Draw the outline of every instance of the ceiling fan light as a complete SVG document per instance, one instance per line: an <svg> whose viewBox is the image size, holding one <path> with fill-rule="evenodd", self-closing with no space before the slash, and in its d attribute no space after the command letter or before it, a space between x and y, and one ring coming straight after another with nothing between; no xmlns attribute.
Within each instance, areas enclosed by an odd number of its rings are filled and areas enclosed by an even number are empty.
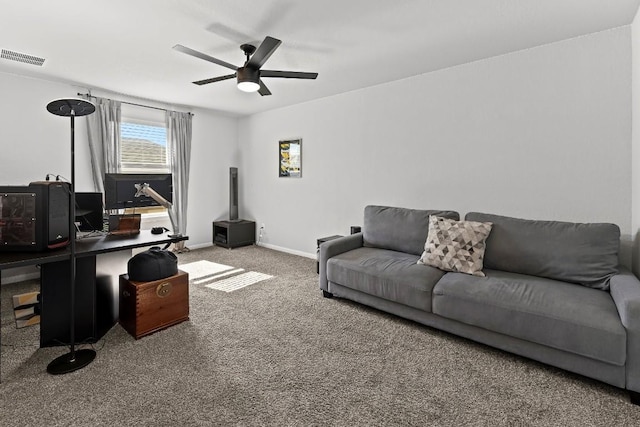
<svg viewBox="0 0 640 427"><path fill-rule="evenodd" d="M259 90L260 86L259 84L260 76L259 70L256 70L249 67L242 67L237 69L237 88L245 92L255 92Z"/></svg>
<svg viewBox="0 0 640 427"><path fill-rule="evenodd" d="M239 81L237 85L238 89L245 92L255 92L259 90L260 86L258 83L251 81Z"/></svg>

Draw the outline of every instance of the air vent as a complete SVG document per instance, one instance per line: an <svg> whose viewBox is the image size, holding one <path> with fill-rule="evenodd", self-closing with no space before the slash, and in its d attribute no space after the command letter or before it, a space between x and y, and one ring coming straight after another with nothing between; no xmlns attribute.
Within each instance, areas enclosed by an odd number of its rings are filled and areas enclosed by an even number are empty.
<svg viewBox="0 0 640 427"><path fill-rule="evenodd" d="M2 49L0 54L0 58L5 59L11 60L38 66L42 66L45 60L45 59L30 55L13 51Z"/></svg>

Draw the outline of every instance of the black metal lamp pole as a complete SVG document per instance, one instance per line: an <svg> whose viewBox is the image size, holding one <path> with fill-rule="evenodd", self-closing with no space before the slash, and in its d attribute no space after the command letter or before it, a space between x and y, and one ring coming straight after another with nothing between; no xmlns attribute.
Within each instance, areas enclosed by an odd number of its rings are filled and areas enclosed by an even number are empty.
<svg viewBox="0 0 640 427"><path fill-rule="evenodd" d="M76 249L75 224L75 117L91 114L95 111L95 106L90 102L83 99L70 98L51 101L47 106L47 110L54 115L70 117L71 121L71 176L69 202L69 223L70 257L70 352L56 358L47 367L47 371L53 375L68 373L83 368L92 362L96 356L96 352L91 349L75 350L75 299L76 277Z"/></svg>

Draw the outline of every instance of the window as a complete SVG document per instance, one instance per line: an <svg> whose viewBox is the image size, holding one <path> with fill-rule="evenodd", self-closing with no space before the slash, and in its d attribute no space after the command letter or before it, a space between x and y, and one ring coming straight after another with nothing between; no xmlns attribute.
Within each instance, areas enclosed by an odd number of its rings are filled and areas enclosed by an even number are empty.
<svg viewBox="0 0 640 427"><path fill-rule="evenodd" d="M121 124L121 157L120 161L122 173L170 173L169 159L167 149L167 144L166 129L164 124L133 122L123 122ZM136 208L134 212L141 213L167 213L164 207L149 207L147 208Z"/></svg>
<svg viewBox="0 0 640 427"><path fill-rule="evenodd" d="M121 171L124 173L170 173L169 160L167 153L166 128L162 125L146 124L130 122L121 122Z"/></svg>

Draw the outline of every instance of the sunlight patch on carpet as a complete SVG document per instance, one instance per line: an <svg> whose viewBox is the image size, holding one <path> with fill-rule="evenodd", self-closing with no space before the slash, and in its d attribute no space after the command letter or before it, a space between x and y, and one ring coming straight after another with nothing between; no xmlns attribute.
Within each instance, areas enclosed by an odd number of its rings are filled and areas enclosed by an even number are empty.
<svg viewBox="0 0 640 427"><path fill-rule="evenodd" d="M219 273L219 274L206 275L202 277L194 279L191 282L194 284L200 285L204 284L205 285L213 281L221 279L225 277L241 273L246 270L239 268L237 269L233 269Z"/></svg>
<svg viewBox="0 0 640 427"><path fill-rule="evenodd" d="M188 273L191 280L192 279L198 279L234 269L234 267L222 264L220 264L204 260L199 260L201 261L197 261L185 264L180 264L179 269Z"/></svg>
<svg viewBox="0 0 640 427"><path fill-rule="evenodd" d="M242 274L213 282L205 285L207 288L219 290L226 292L231 292L260 282L271 278L274 276L256 272L247 272Z"/></svg>
<svg viewBox="0 0 640 427"><path fill-rule="evenodd" d="M208 288L226 292L231 292L271 278L274 276L256 272L247 272L243 269L204 260L194 262L179 265L179 269L189 273L189 282L193 285L203 285Z"/></svg>

